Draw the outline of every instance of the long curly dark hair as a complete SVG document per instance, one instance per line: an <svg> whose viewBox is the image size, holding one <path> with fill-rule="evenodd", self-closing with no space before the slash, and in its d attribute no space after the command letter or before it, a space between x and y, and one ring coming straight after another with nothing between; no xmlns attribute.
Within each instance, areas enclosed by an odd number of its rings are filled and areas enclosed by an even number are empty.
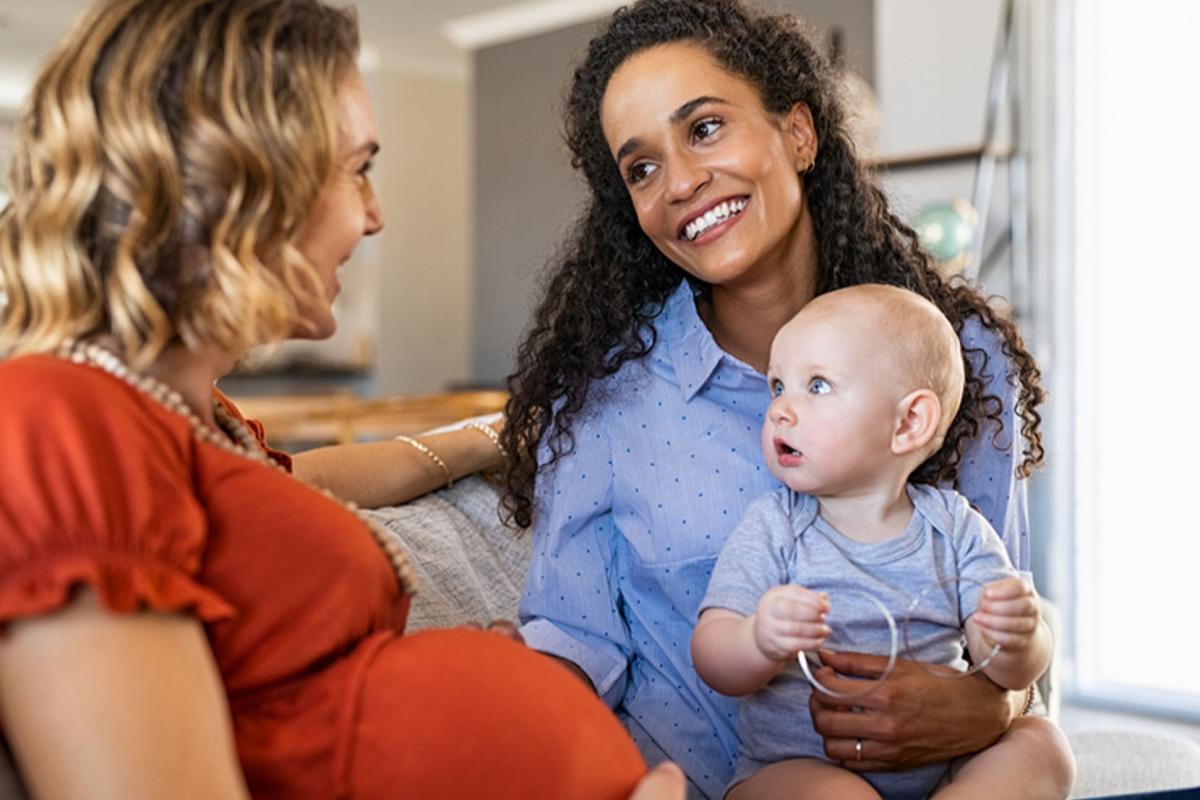
<svg viewBox="0 0 1200 800"><path fill-rule="evenodd" d="M607 28L593 39L574 76L565 104L565 132L574 167L584 173L590 189L590 201L551 266L532 325L519 348L516 371L508 378L509 398L503 442L510 456L505 475L504 513L507 521L526 528L532 521L539 444L545 439L551 454L543 469L573 449L572 423L586 403L593 382L616 372L625 362L647 356L655 341L654 319L686 273L666 258L640 229L633 205L600 126L602 95L614 71L631 56L654 45L684 41L699 44L724 67L756 86L767 112L781 116L801 100L810 108L820 153L803 182L819 245L817 294L856 284L881 283L906 287L934 301L960 333L965 320L973 316L1003 339L1002 351L1012 364L1024 448L1017 474L1024 478L1043 460L1038 407L1043 400L1039 370L1011 320L996 311L978 291L960 279L948 280L935 270L912 230L889 210L887 200L858 159L849 135L833 69L796 18L755 13L734 0L643 0L614 12ZM978 368L986 367L986 353L976 349L964 354L967 376L962 403L941 448L920 467L911 480L928 483L955 482L966 443L980 434L985 419L995 423L997 437L1003 426L1001 399L988 393Z"/></svg>

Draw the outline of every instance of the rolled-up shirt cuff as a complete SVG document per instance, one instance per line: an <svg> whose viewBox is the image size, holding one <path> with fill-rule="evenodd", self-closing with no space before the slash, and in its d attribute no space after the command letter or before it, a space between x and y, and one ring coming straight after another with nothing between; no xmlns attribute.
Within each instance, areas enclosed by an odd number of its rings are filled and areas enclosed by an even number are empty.
<svg viewBox="0 0 1200 800"><path fill-rule="evenodd" d="M590 679L597 693L610 708L615 708L625 694L627 661L587 645L546 619L534 619L520 627L520 631L526 645L532 649L565 659L577 665Z"/></svg>

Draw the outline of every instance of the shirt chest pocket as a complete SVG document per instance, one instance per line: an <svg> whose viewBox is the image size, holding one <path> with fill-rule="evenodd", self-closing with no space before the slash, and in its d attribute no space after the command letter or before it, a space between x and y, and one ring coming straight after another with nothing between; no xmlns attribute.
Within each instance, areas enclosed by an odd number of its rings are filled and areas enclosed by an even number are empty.
<svg viewBox="0 0 1200 800"><path fill-rule="evenodd" d="M705 441L693 446L681 447L679 453L659 452L654 455L662 461L649 462L641 469L616 467L614 514L616 522L643 564L660 566L703 558L714 559L752 501L775 486L775 480L763 464L757 449Z"/></svg>
<svg viewBox="0 0 1200 800"><path fill-rule="evenodd" d="M659 622L668 626L679 625L684 642L695 622L699 605L704 596L716 562L716 555L693 558L664 564L649 564L633 559L628 572L630 585L629 595L635 597L653 597L661 609L664 605L670 609L669 619Z"/></svg>

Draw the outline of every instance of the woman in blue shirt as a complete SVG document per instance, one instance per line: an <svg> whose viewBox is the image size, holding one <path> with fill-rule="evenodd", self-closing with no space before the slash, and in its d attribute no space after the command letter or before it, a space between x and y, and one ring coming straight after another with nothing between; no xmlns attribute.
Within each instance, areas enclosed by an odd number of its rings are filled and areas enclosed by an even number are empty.
<svg viewBox="0 0 1200 800"><path fill-rule="evenodd" d="M829 65L790 18L755 15L733 0L644 0L615 14L576 70L566 107L567 142L590 187L590 201L556 263L510 384L506 508L518 525L533 525L533 558L521 607L527 644L559 658L581 674L616 711L651 763L670 758L685 768L695 794L719 796L732 772L736 751L736 702L705 687L692 668L687 642L717 554L749 502L777 485L761 461L757 436L769 398L765 376L770 343L777 329L817 294L868 281L905 286L933 300L949 318L963 341L968 377L961 408L942 449L919 469L915 481L956 484L997 529L1018 569L1029 570L1024 478L1041 460L1038 370L1012 323L993 312L974 288L939 276L857 159ZM859 713L823 703L814 692L813 720L830 756L862 770L909 767L972 752L994 741L1026 704L1023 695L1006 693L981 676L947 682L903 661L883 688L862 700ZM849 653L830 662L841 674L871 676L883 665L874 657Z"/></svg>

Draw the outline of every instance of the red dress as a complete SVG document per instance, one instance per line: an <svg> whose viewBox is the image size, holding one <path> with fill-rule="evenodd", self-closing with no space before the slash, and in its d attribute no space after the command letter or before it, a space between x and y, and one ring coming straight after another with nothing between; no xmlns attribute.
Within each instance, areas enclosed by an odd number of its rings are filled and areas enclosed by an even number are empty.
<svg viewBox="0 0 1200 800"><path fill-rule="evenodd" d="M547 658L493 634L459 630L403 635L409 596L369 529L352 511L281 471L195 437L189 421L102 369L49 356L27 356L0 362L0 623L47 614L68 601L72 587L86 583L112 611L159 610L191 614L203 623L228 696L239 757L253 795L265 798L404 797L625 797L646 769L636 749L612 714L575 678ZM277 462L290 469L286 455L271 452ZM264 450L260 425L249 423Z"/></svg>

